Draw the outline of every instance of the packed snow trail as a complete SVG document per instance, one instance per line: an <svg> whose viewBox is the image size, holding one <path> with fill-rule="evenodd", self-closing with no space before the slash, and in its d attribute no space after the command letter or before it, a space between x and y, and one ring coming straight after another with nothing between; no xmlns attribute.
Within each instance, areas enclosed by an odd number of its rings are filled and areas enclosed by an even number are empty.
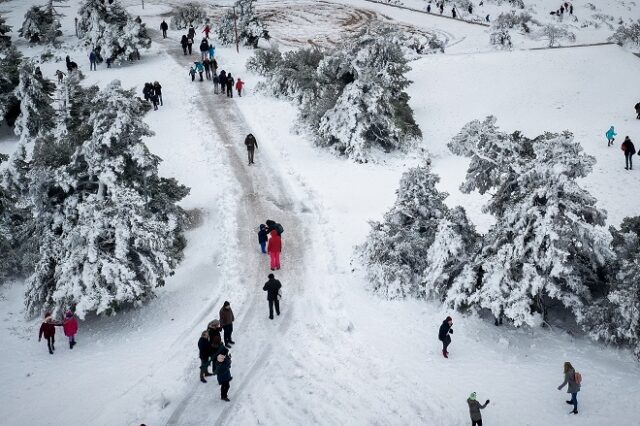
<svg viewBox="0 0 640 426"><path fill-rule="evenodd" d="M223 141L224 155L239 186L240 196L236 214L237 234L229 237L238 241L230 246L237 251L238 266L247 268L240 270L235 284L244 287L251 295L247 304L240 306L231 301L236 317L234 325L234 339L238 343L231 348L232 358L231 404L220 401L218 384L214 375L206 385L198 382L197 373L195 342L198 336L194 335L194 359L191 389L178 404L171 404L172 410L167 421L168 425L184 425L210 423L217 418L218 425L224 423L230 409L242 396L241 390L247 385L251 378L265 363L273 348L287 330L290 323L295 294L301 290L302 283L294 278L304 276L304 262L305 232L298 214L301 209L290 197L286 187L278 171L270 167L268 158L260 150L261 144L270 142L258 140L254 166L247 166L247 154L244 139L251 130L232 99L220 94L214 94L212 81L199 82L197 78L193 83L194 101L206 111L214 126L211 130ZM270 272L268 255L261 254L257 240L257 227L268 218L283 224L285 231L283 235L282 270L274 273L283 284L283 298L281 302L281 315L272 321L267 318L268 309L266 295L262 288ZM197 55L185 56L175 40L165 39L164 44L174 43L167 48L175 62L191 61ZM217 317L217 311L213 311L209 320ZM207 321L201 323L201 330L206 329ZM222 60L218 68L225 69Z"/></svg>

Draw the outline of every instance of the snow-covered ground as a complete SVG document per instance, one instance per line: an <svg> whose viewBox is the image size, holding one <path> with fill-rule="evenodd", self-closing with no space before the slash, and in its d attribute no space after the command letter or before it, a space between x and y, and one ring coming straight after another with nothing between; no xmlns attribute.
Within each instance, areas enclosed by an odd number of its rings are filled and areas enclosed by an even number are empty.
<svg viewBox="0 0 640 426"><path fill-rule="evenodd" d="M189 232L185 259L156 300L141 309L108 318L91 318L82 323L77 346L69 352L60 333L57 353L51 357L36 337L39 322L23 319L21 282L1 287L0 410L7 425L112 424L295 424L468 425L466 398L473 390L492 402L482 415L488 425L639 425L636 410L640 388L640 368L628 351L611 349L560 330L498 328L476 317L442 311L437 305L420 301L388 301L372 296L353 256L353 247L362 242L368 231L367 220L379 220L392 203L401 172L430 154L451 204L463 204L480 229L486 229L488 218L480 213L482 197L461 194L458 188L466 169L466 160L452 156L444 146L466 121L494 114L503 130L521 130L529 135L569 129L599 163L584 183L608 212L611 225L639 211L640 202L623 189L637 187L638 173L623 170L620 149L604 145L604 132L613 123L621 136L640 139L640 122L633 117L634 83L640 73L640 60L614 46L557 50L488 53L485 28L356 0L342 0L334 16L329 2L322 1L323 25L306 22L310 40L340 37L347 6L366 11L359 16L374 16L446 35L454 46L444 55L433 55L413 62L409 95L425 140L409 155L394 155L377 164L355 164L315 148L304 134L295 134L295 107L254 92L256 77L243 71L249 50L217 49L221 66L247 81L247 94L232 101L213 96L205 83L191 83L187 75L188 60L174 54L179 33L171 32L169 41L156 43L140 64L90 73L84 68L88 83L106 84L115 77L140 90L144 81L161 81L165 105L145 118L157 135L147 140L150 150L164 159L160 171L193 188L183 207L202 210L203 223ZM238 317L230 403L220 402L216 383L201 384L197 378L196 341L208 321L216 316L222 300L230 300ZM281 210L286 231L282 278L284 287L283 316L270 324L260 283L251 280L266 268L250 264L258 255L237 252L255 240L252 219ZM566 393L557 391L564 361L571 361L584 378L579 417L567 416ZM315 15L308 0L283 4L283 8L295 8L274 32L287 36L305 34L304 9ZM250 130L259 140L255 169L246 168L233 149ZM442 358L436 330L446 314L453 314L455 332L449 361ZM131 1L132 10L156 29L167 7L146 2L144 12ZM24 10L23 2L15 0L1 5L15 26ZM0 143L3 150L14 138L4 136ZM277 9L277 1L263 6ZM230 123L216 121L227 116Z"/></svg>

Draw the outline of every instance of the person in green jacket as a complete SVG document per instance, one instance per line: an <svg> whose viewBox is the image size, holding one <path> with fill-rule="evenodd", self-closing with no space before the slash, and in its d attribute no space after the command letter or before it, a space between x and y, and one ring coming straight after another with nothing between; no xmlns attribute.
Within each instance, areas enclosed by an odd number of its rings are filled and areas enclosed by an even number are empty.
<svg viewBox="0 0 640 426"><path fill-rule="evenodd" d="M489 404L490 400L487 399L484 405L480 404L477 400L476 392L472 392L467 400L469 407L470 415L472 423L472 426L482 426L482 418L480 410L485 408Z"/></svg>

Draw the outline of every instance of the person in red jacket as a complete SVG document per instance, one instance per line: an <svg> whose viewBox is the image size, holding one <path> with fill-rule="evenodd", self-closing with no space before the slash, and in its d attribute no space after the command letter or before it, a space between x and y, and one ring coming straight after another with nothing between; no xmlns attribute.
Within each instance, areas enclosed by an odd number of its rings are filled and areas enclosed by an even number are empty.
<svg viewBox="0 0 640 426"><path fill-rule="evenodd" d="M268 246L267 250L270 256L271 262L271 270L280 270L280 255L282 247L282 243L281 238L277 231L278 230L273 229L270 233L270 237L268 242Z"/></svg>
<svg viewBox="0 0 640 426"><path fill-rule="evenodd" d="M78 323L77 319L70 309L66 314L63 324L63 329L65 334L69 340L69 346L72 350L76 343L75 338L76 333L77 335L78 329Z"/></svg>
<svg viewBox="0 0 640 426"><path fill-rule="evenodd" d="M39 341L41 341L43 334L47 342L50 355L53 354L55 349L54 345L55 341L55 326L61 326L62 324L53 320L51 313L46 313L45 318L40 328L39 333Z"/></svg>
<svg viewBox="0 0 640 426"><path fill-rule="evenodd" d="M241 97L241 94L245 83L239 78L238 79L236 82L236 86L235 86L239 97Z"/></svg>

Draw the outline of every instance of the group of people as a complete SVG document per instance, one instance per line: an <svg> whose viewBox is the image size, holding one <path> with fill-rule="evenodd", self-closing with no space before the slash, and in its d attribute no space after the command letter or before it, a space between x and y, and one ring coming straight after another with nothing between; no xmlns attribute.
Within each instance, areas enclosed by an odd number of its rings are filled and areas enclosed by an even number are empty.
<svg viewBox="0 0 640 426"><path fill-rule="evenodd" d="M207 383L206 378L215 374L221 389L221 400L229 401L228 394L232 378L230 369L231 365L231 355L229 349L235 343L232 338L233 326L235 317L229 301L225 301L219 312L219 318L209 322L207 330L203 331L198 342L198 346L200 362L200 382ZM208 372L210 364L212 367L212 372ZM224 332L224 342L220 334Z"/></svg>
<svg viewBox="0 0 640 426"><path fill-rule="evenodd" d="M445 0L436 1L435 6L439 11L439 15L443 15L445 6ZM458 17L458 13L455 3L451 9L452 18L457 19ZM469 2L467 9L469 15L473 15L473 3ZM433 7L430 0L426 8L427 13L431 13ZM485 19L488 23L490 19L490 15L486 15ZM479 6L482 6L484 2L480 0Z"/></svg>
<svg viewBox="0 0 640 426"><path fill-rule="evenodd" d="M578 414L578 408L577 393L581 390L582 375L576 371L570 362L565 362L563 371L564 373L564 381L556 389L561 390L567 385L567 393L571 393L571 399L566 401L567 404L573 405L573 410L569 413ZM453 333L453 322L451 317L447 316L440 326L438 334L438 338L442 343L442 353L444 358L448 358L449 353L448 348L452 341L451 336ZM472 426L482 426L482 418L480 410L486 408L490 401L487 399L484 405L477 401L477 395L474 391L467 400L469 408ZM496 326L498 324L496 318Z"/></svg>
<svg viewBox="0 0 640 426"><path fill-rule="evenodd" d="M143 90L144 100L152 102L154 110L158 110L158 104L163 107L162 91L162 87L158 81L153 82L155 83L145 83Z"/></svg>
<svg viewBox="0 0 640 426"><path fill-rule="evenodd" d="M284 230L282 225L272 220L266 220L265 224L259 225L258 238L262 253L268 253L270 256L270 261L271 271L280 270L281 265L280 262L280 256L282 249L282 241L281 236Z"/></svg>
<svg viewBox="0 0 640 426"><path fill-rule="evenodd" d="M629 136L625 136L625 138L621 146L621 150L623 151L625 158L625 170L632 170L632 157L636 154L636 150L634 145ZM615 138L617 135L614 126L610 126L609 130L605 134L608 144L608 146L612 146L614 144ZM638 119L640 119L640 112L638 115ZM640 106L640 102L637 106L636 107ZM640 108L636 108L637 111Z"/></svg>
<svg viewBox="0 0 640 426"><path fill-rule="evenodd" d="M557 10L553 11L550 12L551 15L555 15L559 17L561 17L566 13L572 15L574 10L573 5L569 2L563 2Z"/></svg>
<svg viewBox="0 0 640 426"><path fill-rule="evenodd" d="M55 327L62 326L64 333L68 338L70 350L76 345L75 337L79 328L77 319L72 311L68 310L65 315L63 321L55 321L51 313L47 312L39 330L39 336L38 341L41 341L43 336L46 340L48 349L50 354L53 355L55 350Z"/></svg>

